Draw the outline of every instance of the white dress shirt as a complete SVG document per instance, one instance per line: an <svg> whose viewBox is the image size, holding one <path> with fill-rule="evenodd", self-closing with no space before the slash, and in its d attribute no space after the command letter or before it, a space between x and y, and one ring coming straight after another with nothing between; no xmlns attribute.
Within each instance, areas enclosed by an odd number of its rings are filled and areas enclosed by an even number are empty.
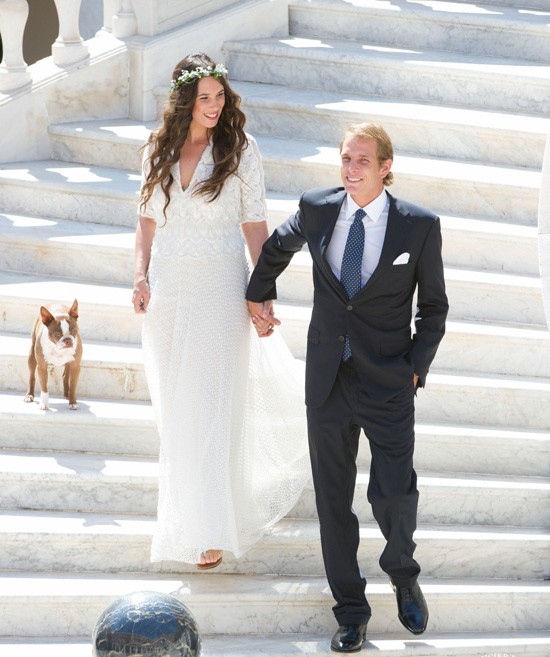
<svg viewBox="0 0 550 657"><path fill-rule="evenodd" d="M361 285L364 286L374 271L379 261L385 236L389 210L389 199L384 189L379 196L363 208L366 214L362 221L365 229L365 241L361 272ZM328 262L335 276L340 280L342 260L349 231L354 219L355 212L360 208L351 197L347 194L337 219L331 239L325 254Z"/></svg>

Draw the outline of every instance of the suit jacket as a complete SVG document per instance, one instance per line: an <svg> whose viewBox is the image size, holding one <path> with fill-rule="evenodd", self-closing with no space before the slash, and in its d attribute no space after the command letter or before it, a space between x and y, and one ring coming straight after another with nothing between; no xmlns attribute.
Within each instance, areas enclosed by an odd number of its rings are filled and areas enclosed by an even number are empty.
<svg viewBox="0 0 550 657"><path fill-rule="evenodd" d="M349 336L354 363L360 380L369 395L382 401L388 400L412 384L413 374L418 374L422 386L445 330L445 321L448 310L443 271L440 223L438 217L424 209L389 195L390 203L387 227L379 264L368 281L356 295L350 299L325 258L325 253L346 194L343 188L307 190L300 200L298 211L274 231L264 245L258 263L252 274L246 295L248 300L259 302L276 298L276 278L288 265L293 255L307 242L313 263L314 303L307 339L306 378L306 404L314 409L320 407L329 396L342 358L345 336ZM417 291L417 309L415 317L415 333L411 335L412 308L414 292ZM402 253L410 254L407 264L393 264L395 259Z"/></svg>

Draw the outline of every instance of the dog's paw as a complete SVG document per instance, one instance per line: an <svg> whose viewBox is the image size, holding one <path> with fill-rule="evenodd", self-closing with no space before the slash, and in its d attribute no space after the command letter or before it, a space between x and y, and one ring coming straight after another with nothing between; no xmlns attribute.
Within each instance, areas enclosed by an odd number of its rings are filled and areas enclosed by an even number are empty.
<svg viewBox="0 0 550 657"><path fill-rule="evenodd" d="M28 394L24 397L23 401L27 403L33 402L34 400L34 395Z"/></svg>
<svg viewBox="0 0 550 657"><path fill-rule="evenodd" d="M38 409L42 411L46 411L50 410L48 405L43 402L42 401L39 405Z"/></svg>
<svg viewBox="0 0 550 657"><path fill-rule="evenodd" d="M69 409L72 410L78 410L79 408L78 403L73 403L75 404L69 404Z"/></svg>

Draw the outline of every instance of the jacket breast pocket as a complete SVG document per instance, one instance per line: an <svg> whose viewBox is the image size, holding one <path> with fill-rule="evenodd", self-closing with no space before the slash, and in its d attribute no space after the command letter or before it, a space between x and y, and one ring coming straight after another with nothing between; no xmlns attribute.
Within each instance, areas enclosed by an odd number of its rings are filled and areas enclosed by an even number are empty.
<svg viewBox="0 0 550 657"><path fill-rule="evenodd" d="M318 329L310 325L308 330L307 341L313 343L313 344L317 344L319 343L319 339L320 333Z"/></svg>

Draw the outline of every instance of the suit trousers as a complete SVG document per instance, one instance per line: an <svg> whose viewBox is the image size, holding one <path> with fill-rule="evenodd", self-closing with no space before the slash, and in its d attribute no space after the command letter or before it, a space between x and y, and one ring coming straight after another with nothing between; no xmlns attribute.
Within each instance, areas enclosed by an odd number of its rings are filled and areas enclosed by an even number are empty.
<svg viewBox="0 0 550 657"><path fill-rule="evenodd" d="M417 478L413 466L414 436L414 382L391 400L383 402L370 398L361 384L351 359L348 363L342 363L329 398L319 409L307 408L309 444L324 563L328 581L336 604L333 608L338 624L366 623L372 613L365 595L366 580L359 568L357 557L359 542L359 521L352 507L357 473L356 462L360 429L364 430L370 444L371 464L367 496L386 543L379 561L381 567L397 586L412 586L421 570L413 557L418 499Z"/></svg>

